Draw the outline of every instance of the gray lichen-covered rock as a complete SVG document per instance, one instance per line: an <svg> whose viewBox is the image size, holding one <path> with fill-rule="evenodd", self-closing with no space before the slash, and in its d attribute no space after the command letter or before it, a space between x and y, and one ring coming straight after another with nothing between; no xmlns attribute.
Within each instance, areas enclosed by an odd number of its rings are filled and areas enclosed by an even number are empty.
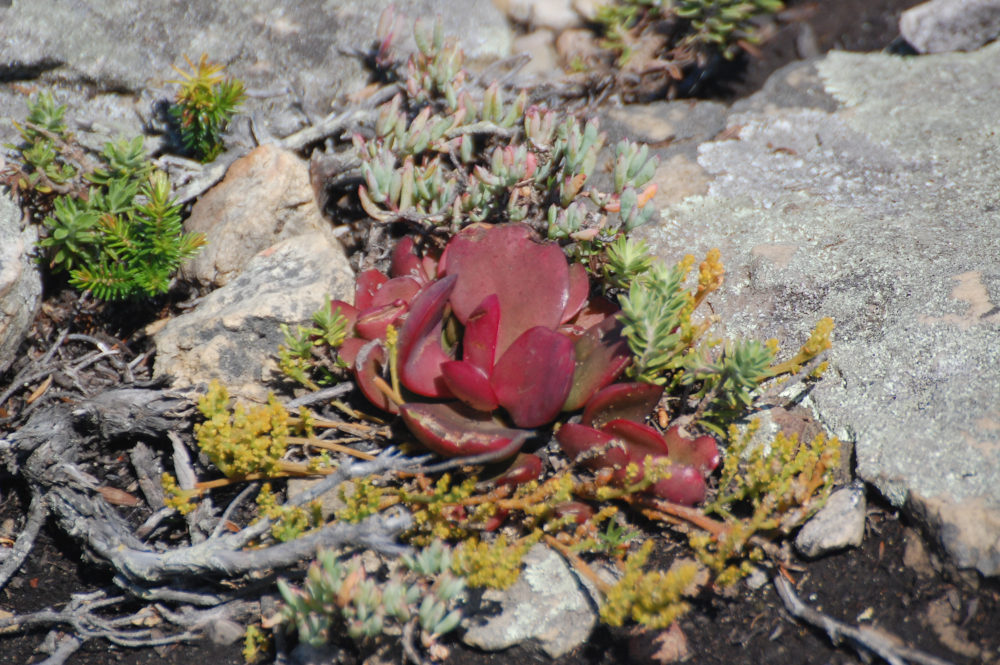
<svg viewBox="0 0 1000 665"><path fill-rule="evenodd" d="M906 506L931 526L957 565L1000 576L1000 302L1000 180L1000 130L994 110L1000 106L1000 44L974 52L904 59L886 55L834 53L794 70L804 90L800 105L758 97L729 118L730 138L702 145L698 162L712 177L707 195L688 198L663 210L663 221L642 233L668 262L718 246L728 267L728 282L710 303L731 336L778 337L789 353L804 341L818 318L831 315L836 321L831 371L812 395L819 419L838 436L855 442L858 474L897 505ZM785 70L783 86L795 87ZM785 89L782 100L797 98Z"/></svg>
<svg viewBox="0 0 1000 665"><path fill-rule="evenodd" d="M224 180L212 189L196 203L184 225L185 231L203 233L207 243L194 258L182 267L181 276L206 285L222 286L238 274L255 254L283 239L308 233L322 233L331 244L337 244L330 223L324 219L315 201L307 164L294 154L272 145L263 145L231 164Z"/></svg>
<svg viewBox="0 0 1000 665"><path fill-rule="evenodd" d="M354 49L366 50L374 43L378 18L392 0L307 0L291 3L268 0L193 0L185 3L171 0L92 0L82 3L33 0L29 2L0 3L0 80L36 80L45 85L59 83L68 96L76 85L86 94L74 96L73 116L109 126L110 138L151 115L149 100L137 107L133 103L143 89L160 90L159 98L169 98L167 81L177 77L170 66L182 64L184 54L195 60L204 52L212 61L226 64L228 73L243 79L252 93L244 108L256 116L261 129L282 137L329 113L331 100L359 89L368 81L360 59L349 55ZM503 14L488 0L416 0L396 5L409 18L401 39L412 46L410 27L413 19L441 17L446 34L455 36L472 59L486 59L509 54L511 34ZM5 86L0 91L0 109L5 117L20 117L23 112L8 115L20 105L20 93ZM125 102L105 115L91 111L87 96L96 94L95 103L108 105L108 91ZM0 126L0 143L14 140L13 129Z"/></svg>
<svg viewBox="0 0 1000 665"><path fill-rule="evenodd" d="M236 278L207 296L193 311L170 320L154 336L157 352L154 371L156 376L171 375L177 387L204 385L217 378L235 395L261 401L267 397L266 383L275 367L275 355L284 338L278 326L283 323L292 327L307 324L312 314L331 298L348 299L352 298L354 278L342 248L317 232L287 239L257 254Z"/></svg>
<svg viewBox="0 0 1000 665"><path fill-rule="evenodd" d="M38 266L31 257L37 234L35 227L21 228L22 214L19 207L4 190L0 190L0 372L5 371L14 361L16 351L30 329L41 299L42 283Z"/></svg>
<svg viewBox="0 0 1000 665"><path fill-rule="evenodd" d="M899 22L900 32L904 39L920 53L942 53L954 51L969 51L977 49L1000 36L1000 0L930 0L903 12Z"/></svg>
<svg viewBox="0 0 1000 665"><path fill-rule="evenodd" d="M466 631L462 639L466 644L489 651L501 650L530 640L535 640L550 657L558 658L583 643L589 636L596 622L596 613L591 599L569 567L558 553L542 545L535 545L523 558L524 567L518 580L506 591L486 591L484 601L499 602L501 609L499 615L484 619L476 616L466 620Z"/></svg>

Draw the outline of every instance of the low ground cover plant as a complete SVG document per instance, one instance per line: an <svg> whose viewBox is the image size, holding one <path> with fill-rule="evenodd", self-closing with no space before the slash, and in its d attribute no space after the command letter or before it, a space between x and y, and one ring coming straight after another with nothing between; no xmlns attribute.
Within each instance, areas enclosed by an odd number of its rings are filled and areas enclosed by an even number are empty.
<svg viewBox="0 0 1000 665"><path fill-rule="evenodd" d="M460 54L434 27L417 23L417 53L398 61L392 48L399 24L386 19L374 59L397 92L378 108L368 131L355 135L350 148L359 163L358 205L367 215L355 224L370 248L390 246L359 272L353 302L333 300L313 316L313 325L285 330L279 361L288 378L312 391L352 381L371 408L335 403L345 421L328 421L307 410L283 416L277 399L265 407L236 406L217 385L202 402L198 441L210 458L235 450L220 467L227 477L173 492L179 508L227 483L333 473L341 452L362 458L367 452L337 448L319 430L351 426L369 429L369 437L454 460L404 476L369 477L340 490L343 506L331 516L281 508L270 487L258 503L275 525L270 537L291 541L332 522L354 523L403 507L414 519L402 539L417 553L449 551L448 564L418 584L396 581L399 569L360 570L340 553L324 552L303 584L283 583L285 625L315 647L337 639L329 627L343 624L362 647L373 648L399 625L425 657L443 657L442 636L462 610L462 592L439 594L455 578L470 586L506 587L516 579L523 554L538 542L554 548L595 583L603 598L602 618L613 626L635 621L650 628L665 628L686 610L688 597L709 585L732 585L770 552L768 536L788 532L819 508L831 486L839 448L836 440L752 439L752 431L732 425L752 406L762 384L793 376L798 380L814 376L830 340L832 322L825 319L798 352L780 362L775 343L713 338L711 320L699 308L724 282L719 252L670 266L658 262L631 232L655 217L650 180L657 164L645 147L623 141L609 157L611 190L603 193L591 181L606 142L596 123L567 118L494 86L471 85ZM696 560L668 572L647 569L652 542L630 523L630 513L667 525L685 524ZM618 563L622 577L611 584L590 568L599 557ZM415 620L414 603L429 615Z"/></svg>
<svg viewBox="0 0 1000 665"><path fill-rule="evenodd" d="M51 93L43 90L28 100L28 113L23 123L15 123L22 143L9 146L20 158L4 172L4 180L40 223L43 231L38 246L51 271L67 274L70 285L101 300L118 300L166 294L179 267L198 252L204 241L203 235L183 232L181 207L172 197L171 185L165 173L155 168L141 136L107 143L99 154L90 154L75 140L66 123L66 105L59 105ZM190 73L177 69L183 78L170 112L185 150L202 161L212 161L224 148L222 135L244 96L242 82L222 76L222 66L210 63L204 54Z"/></svg>

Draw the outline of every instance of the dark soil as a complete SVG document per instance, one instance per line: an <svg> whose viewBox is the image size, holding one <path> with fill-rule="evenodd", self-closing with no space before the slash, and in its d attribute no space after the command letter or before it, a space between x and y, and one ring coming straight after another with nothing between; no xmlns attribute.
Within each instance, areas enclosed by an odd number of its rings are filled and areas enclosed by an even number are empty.
<svg viewBox="0 0 1000 665"><path fill-rule="evenodd" d="M807 604L851 625L865 625L895 634L907 644L954 663L1000 662L1000 585L942 568L906 518L881 505L870 511L864 546L801 565L801 571L792 572L798 594ZM770 582L751 592L744 584L732 598L706 593L679 623L687 643L690 663L848 664L864 662L852 651L832 645L825 634L788 618ZM866 51L881 50L897 38L898 14L917 0L839 0L827 2L791 2L772 39L762 46L760 55L742 63L742 69L729 71L714 93L717 98L730 100L755 92L775 69L807 54L835 49ZM63 605L73 594L112 586L106 571L81 561L79 549L48 526L39 538L27 562L0 595L0 617ZM152 649L128 649L90 640L68 662L78 665L188 664L194 662L234 665L243 662L239 643L223 647L205 642ZM592 665L649 661L651 637L601 628L586 645L554 663ZM549 660L528 646L493 654L481 653L455 645L450 661L456 665L497 665L523 661L542 662ZM46 631L0 637L1 665L42 662L47 655L36 651ZM12 536L10 525L18 524L26 510L13 478L0 474L0 536ZM135 328L113 324L115 318L131 322L156 319L153 312L109 316L107 312L86 326L76 321L77 330L93 333L96 328L120 338L129 338ZM79 314L70 299L53 296L39 322L40 338L51 337L54 322L60 314ZM140 353L142 340L128 340L131 353ZM104 478L116 474L113 460L104 470ZM0 547L10 546L0 538Z"/></svg>

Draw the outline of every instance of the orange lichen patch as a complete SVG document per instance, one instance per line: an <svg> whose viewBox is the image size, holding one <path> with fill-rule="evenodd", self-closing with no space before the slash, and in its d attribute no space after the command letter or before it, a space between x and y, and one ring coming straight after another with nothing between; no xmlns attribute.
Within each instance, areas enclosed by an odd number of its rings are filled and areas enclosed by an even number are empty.
<svg viewBox="0 0 1000 665"><path fill-rule="evenodd" d="M954 325L965 331L976 325L986 323L1000 323L1000 307L993 303L983 282L981 271L969 271L952 277L959 283L952 291L952 297L968 303L969 307L964 314L949 314L939 317L923 316L918 318L922 323L931 324L944 323Z"/></svg>
<svg viewBox="0 0 1000 665"><path fill-rule="evenodd" d="M755 246L751 250L751 254L767 259L777 268L786 268L790 263L799 246L795 244L779 243L767 243Z"/></svg>

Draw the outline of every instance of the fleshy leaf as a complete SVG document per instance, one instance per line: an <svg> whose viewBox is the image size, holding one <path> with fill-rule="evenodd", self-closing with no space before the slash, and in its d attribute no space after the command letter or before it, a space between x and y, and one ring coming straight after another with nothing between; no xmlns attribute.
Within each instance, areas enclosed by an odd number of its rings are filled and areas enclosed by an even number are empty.
<svg viewBox="0 0 1000 665"><path fill-rule="evenodd" d="M490 383L490 379L483 370L467 361L450 361L442 364L441 369L445 382L448 387L455 396L473 408L483 411L492 411L498 407L499 403Z"/></svg>
<svg viewBox="0 0 1000 665"><path fill-rule="evenodd" d="M371 307L374 300L375 294L389 278L378 270L372 269L368 269L359 273L356 279L355 300L355 307L359 310L363 311Z"/></svg>
<svg viewBox="0 0 1000 665"><path fill-rule="evenodd" d="M583 265L579 263L570 264L568 273L569 283L568 300L567 305L562 315L560 323L564 323L570 320L578 314L587 302L590 292L590 282L589 277Z"/></svg>
<svg viewBox="0 0 1000 665"><path fill-rule="evenodd" d="M360 312L357 308L341 300L331 300L329 306L330 312L335 314L339 310L340 314L347 319L346 330L351 331L353 330Z"/></svg>
<svg viewBox="0 0 1000 665"><path fill-rule="evenodd" d="M429 283L436 273L436 262L430 257L421 257L416 253L415 244L411 236L405 236L399 240L391 255L390 274L394 277L401 277L406 276L411 277L423 284Z"/></svg>
<svg viewBox="0 0 1000 665"><path fill-rule="evenodd" d="M355 326L355 332L359 337L370 340L384 338L387 326L396 322L406 311L406 303L400 302L396 304L388 304L366 310L357 320Z"/></svg>
<svg viewBox="0 0 1000 665"><path fill-rule="evenodd" d="M618 383L609 385L593 396L587 404L582 417L582 423L599 429L611 420L620 419L642 422L650 415L658 403L663 393L663 387L640 382L633 383Z"/></svg>
<svg viewBox="0 0 1000 665"><path fill-rule="evenodd" d="M570 320L567 327L577 330L586 330L600 323L620 311L619 306L611 301L603 297L595 296L589 300L573 319Z"/></svg>
<svg viewBox="0 0 1000 665"><path fill-rule="evenodd" d="M502 356L495 366L491 383L500 405L506 409L517 426L527 428L536 427L550 422L556 418L569 393L575 365L573 344L570 339L546 327L538 326L528 330L519 337Z"/></svg>
<svg viewBox="0 0 1000 665"><path fill-rule="evenodd" d="M511 464L494 482L498 485L520 485L536 479L541 475L542 469L542 461L537 455L530 453L519 453Z"/></svg>
<svg viewBox="0 0 1000 665"><path fill-rule="evenodd" d="M621 442L612 434L583 425L573 423L569 423L562 426L556 434L556 438L562 449L571 459L575 459L581 455L589 454L585 463L591 468L614 467L623 467L629 462L628 457ZM603 450L599 453L595 453L596 450Z"/></svg>
<svg viewBox="0 0 1000 665"><path fill-rule="evenodd" d="M370 307L377 307L392 304L405 304L411 302L421 289L421 285L417 280L412 277L399 277L388 280L375 290Z"/></svg>
<svg viewBox="0 0 1000 665"><path fill-rule="evenodd" d="M444 456L451 457L496 453L502 458L512 455L519 450L527 436L525 431L505 427L497 423L489 414L475 410L459 402L441 403L409 403L401 406L400 411L408 428L426 447Z"/></svg>
<svg viewBox="0 0 1000 665"><path fill-rule="evenodd" d="M563 408L564 411L574 411L584 406L597 392L615 380L629 362L631 355L626 341L620 335L621 326L612 316L589 329L575 341L575 367L572 387ZM585 414L583 423L598 427L611 417L598 424L588 421Z"/></svg>
<svg viewBox="0 0 1000 665"><path fill-rule="evenodd" d="M381 377L386 360L385 350L378 341L369 341L358 338L352 338L345 341L341 347L339 353L340 357L352 366L356 382L364 395L375 406L390 413L397 413L398 409L395 403L378 388L375 381L375 377Z"/></svg>
<svg viewBox="0 0 1000 665"><path fill-rule="evenodd" d="M442 398L451 397L440 370L441 364L452 360L445 352L441 345L441 332L444 309L457 280L452 276L437 281L429 286L414 299L399 335L398 358L400 379L407 388L415 393L429 397Z"/></svg>
<svg viewBox="0 0 1000 665"><path fill-rule="evenodd" d="M641 463L647 455L664 456L668 454L668 447L660 433L655 429L647 425L629 420L617 419L608 422L600 430L622 440L625 444L630 462Z"/></svg>
<svg viewBox="0 0 1000 665"><path fill-rule="evenodd" d="M466 322L463 338L463 359L487 373L491 373L494 367L500 317L500 310L499 299L495 294L491 294L471 313Z"/></svg>
<svg viewBox="0 0 1000 665"><path fill-rule="evenodd" d="M701 474L693 466L682 464L672 464L668 466L669 477L658 481L649 489L653 494L672 502L687 505L694 505L701 502L705 499L707 489L705 481Z"/></svg>
<svg viewBox="0 0 1000 665"><path fill-rule="evenodd" d="M663 434L672 460L695 467L701 474L707 475L717 468L721 460L721 456L715 439L710 436L703 436L695 438L690 438L684 435L678 425L670 428Z"/></svg>
<svg viewBox="0 0 1000 665"><path fill-rule="evenodd" d="M439 269L459 278L451 298L454 314L464 324L486 296L497 294L502 314L496 354L501 355L526 330L538 326L554 329L559 325L569 299L569 267L563 251L558 245L538 243L530 227L523 224L505 224L492 227L481 225L467 227L453 238L444 253Z"/></svg>

